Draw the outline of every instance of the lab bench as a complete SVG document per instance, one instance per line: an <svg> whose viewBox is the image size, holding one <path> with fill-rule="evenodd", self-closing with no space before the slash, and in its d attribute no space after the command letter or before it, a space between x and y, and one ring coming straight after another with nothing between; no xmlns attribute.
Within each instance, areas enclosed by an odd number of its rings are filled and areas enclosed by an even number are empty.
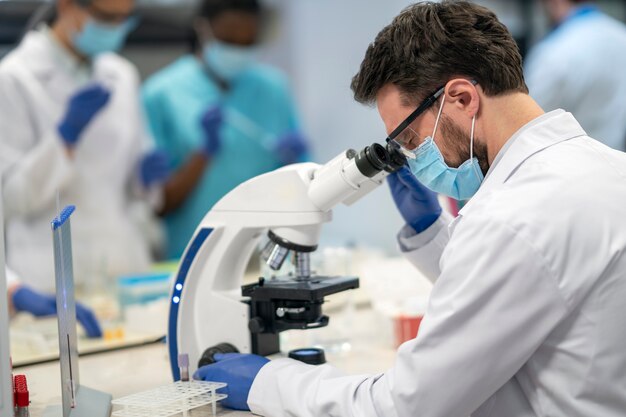
<svg viewBox="0 0 626 417"><path fill-rule="evenodd" d="M394 322L392 317L409 294L424 297L430 292L431 284L404 259L366 254L351 256L352 270L341 271L337 265L329 265L332 269L345 274L353 274L361 277L361 288L328 297L323 311L331 318L328 327L303 331L295 330L281 333L281 351L285 353L292 349L315 346L324 348L328 363L350 374L375 374L390 368L395 357ZM82 353L79 362L80 385L110 393L114 399L155 388L172 382L167 346L164 342L153 342L161 335L140 333L127 331L122 341L108 340L93 341L84 339L79 340L79 349ZM60 404L60 377L59 364L56 360L51 362L21 366L15 369L15 374L26 374L32 401L31 416L40 417L47 405ZM218 408L220 416L243 416L251 414ZM202 407L189 416L211 416L210 407ZM49 328L54 326L49 323L43 328ZM32 323L26 323L30 328Z"/></svg>
<svg viewBox="0 0 626 417"><path fill-rule="evenodd" d="M282 342L285 347L284 352L289 349L307 346L307 343L325 347L327 362L351 374L380 372L391 367L395 354L391 333L391 324L372 309L365 306L357 306L331 315L331 324L325 329L288 332ZM79 371L81 384L90 388L110 393L113 399L172 383L166 344L161 341L140 346L80 356ZM35 417L42 416L45 408L49 405L60 403L60 373L58 361L31 365L16 368L14 373L27 375L31 400L30 416ZM218 407L218 416L245 416L251 413L228 410ZM201 407L188 416L211 416L210 407ZM345 332L348 327L352 329L349 333Z"/></svg>

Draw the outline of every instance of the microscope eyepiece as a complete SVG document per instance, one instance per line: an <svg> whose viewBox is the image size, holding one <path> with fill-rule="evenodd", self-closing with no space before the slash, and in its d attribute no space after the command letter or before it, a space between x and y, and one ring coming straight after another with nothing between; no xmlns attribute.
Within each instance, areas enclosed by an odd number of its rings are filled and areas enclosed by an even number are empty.
<svg viewBox="0 0 626 417"><path fill-rule="evenodd" d="M357 154L355 159L356 165L360 173L368 178L372 178L386 168L386 167L389 162L389 153L383 146L377 143L371 145L364 148L361 152Z"/></svg>
<svg viewBox="0 0 626 417"><path fill-rule="evenodd" d="M392 173L397 171L401 169L406 164L407 160L402 151L392 144L392 142L388 142L386 146L387 151L389 156L389 160L385 169L387 172Z"/></svg>

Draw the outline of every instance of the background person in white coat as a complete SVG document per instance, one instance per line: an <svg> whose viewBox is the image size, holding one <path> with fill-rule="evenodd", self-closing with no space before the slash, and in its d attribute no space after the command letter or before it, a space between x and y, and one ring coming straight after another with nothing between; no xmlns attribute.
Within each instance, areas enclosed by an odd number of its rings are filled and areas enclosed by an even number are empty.
<svg viewBox="0 0 626 417"><path fill-rule="evenodd" d="M401 345L393 368L376 375L348 376L329 365L311 366L288 358L270 361L255 355L232 354L219 357L217 363L198 369L195 378L228 382L229 406L248 408L263 416L372 416L387 417L547 416L578 417L589 416L618 417L626 411L626 329L622 319L626 314L626 232L623 209L626 204L626 156L589 137L571 114L560 109L546 114L529 95L524 81L520 53L509 32L489 10L471 3L446 1L411 5L382 30L370 46L352 85L357 101L376 104L390 136L417 157L409 160L410 170L390 176L392 194L407 224L399 235L400 245L417 267L435 282L418 337ZM444 213L419 233L412 225L438 211L431 193L422 184L442 194L472 197L454 221Z"/></svg>
<svg viewBox="0 0 626 417"><path fill-rule="evenodd" d="M139 79L136 68L114 52L119 49L132 27L133 0L58 0L56 17L50 27L44 25L28 33L18 47L0 62L0 171L3 175L3 198L5 210L7 241L7 262L30 286L48 291L54 287L52 244L50 223L56 214L56 195L59 190L61 202L78 206L72 219L74 264L77 282L98 276L104 278L144 271L150 266L149 246L129 213L149 199L155 203L159 193L158 186L167 177L167 160L163 154L150 151L150 140L146 132L138 95Z"/></svg>
<svg viewBox="0 0 626 417"><path fill-rule="evenodd" d="M531 96L547 111L562 108L572 113L591 136L618 150L626 151L626 79L624 73L626 66L626 25L601 12L591 1L569 0L543 0L546 12L554 28L546 37L529 52L525 62L525 75Z"/></svg>

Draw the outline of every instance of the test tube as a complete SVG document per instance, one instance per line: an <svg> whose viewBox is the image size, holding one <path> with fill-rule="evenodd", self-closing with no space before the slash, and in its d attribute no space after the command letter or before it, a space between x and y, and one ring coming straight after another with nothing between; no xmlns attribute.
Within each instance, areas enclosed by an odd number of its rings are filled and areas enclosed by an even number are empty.
<svg viewBox="0 0 626 417"><path fill-rule="evenodd" d="M179 354L178 359L178 364L180 371L180 380L184 382L188 382L189 380L189 358L188 354Z"/></svg>

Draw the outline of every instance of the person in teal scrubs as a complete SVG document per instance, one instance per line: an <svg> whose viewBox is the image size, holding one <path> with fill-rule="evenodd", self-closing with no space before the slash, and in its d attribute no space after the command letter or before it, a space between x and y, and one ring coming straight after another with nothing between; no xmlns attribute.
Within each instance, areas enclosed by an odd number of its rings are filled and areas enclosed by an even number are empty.
<svg viewBox="0 0 626 417"><path fill-rule="evenodd" d="M300 131L295 108L286 79L278 70L255 62L255 46L258 39L261 20L261 9L257 0L204 0L194 23L195 39L193 53L180 58L148 79L144 85L142 95L149 123L158 147L169 153L175 174L166 186L163 211L168 237L168 258L180 258L197 225L216 202L231 190L244 181L287 164L308 160L308 146Z"/></svg>

